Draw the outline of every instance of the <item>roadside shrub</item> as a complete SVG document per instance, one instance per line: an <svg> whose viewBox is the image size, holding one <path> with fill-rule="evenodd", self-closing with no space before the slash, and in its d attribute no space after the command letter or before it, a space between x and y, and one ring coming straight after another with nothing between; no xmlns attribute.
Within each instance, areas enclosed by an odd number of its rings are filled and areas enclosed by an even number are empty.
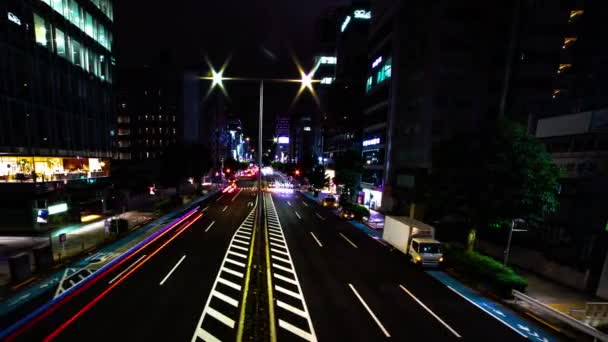
<svg viewBox="0 0 608 342"><path fill-rule="evenodd" d="M524 292L527 286L527 281L515 273L512 269L489 257L476 252L468 252L462 249L449 244L444 244L444 251L445 261L448 266L453 268L458 272L467 276L478 282L488 286L504 297L509 297L512 289Z"/></svg>

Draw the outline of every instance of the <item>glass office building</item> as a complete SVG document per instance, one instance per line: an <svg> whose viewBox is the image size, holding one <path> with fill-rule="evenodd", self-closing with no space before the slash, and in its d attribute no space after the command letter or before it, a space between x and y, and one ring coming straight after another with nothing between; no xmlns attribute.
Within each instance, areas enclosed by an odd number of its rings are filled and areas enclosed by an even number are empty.
<svg viewBox="0 0 608 342"><path fill-rule="evenodd" d="M113 62L112 53L113 38L112 34L113 8L111 0L4 0L0 5L0 113L0 152L6 154L39 156L92 157L97 158L110 157L113 118L112 77Z"/></svg>

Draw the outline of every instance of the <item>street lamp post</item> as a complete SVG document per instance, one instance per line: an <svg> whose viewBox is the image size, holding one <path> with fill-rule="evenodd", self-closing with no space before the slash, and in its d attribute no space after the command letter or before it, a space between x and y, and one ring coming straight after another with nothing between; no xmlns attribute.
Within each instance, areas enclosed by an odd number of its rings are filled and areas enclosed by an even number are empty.
<svg viewBox="0 0 608 342"><path fill-rule="evenodd" d="M258 154L258 189L261 193L262 185L262 178L261 174L262 164L262 154L261 152L263 148L262 144L263 124L263 111L264 89L264 82L262 79L260 82L259 97L260 95L259 104L259 116L258 139L258 151L260 151Z"/></svg>
<svg viewBox="0 0 608 342"><path fill-rule="evenodd" d="M511 245L512 240L513 232L524 232L528 230L522 229L514 229L516 223L522 223L526 222L522 219L512 219L508 237L507 244L506 248L504 252L504 256L503 265L507 266L508 262Z"/></svg>

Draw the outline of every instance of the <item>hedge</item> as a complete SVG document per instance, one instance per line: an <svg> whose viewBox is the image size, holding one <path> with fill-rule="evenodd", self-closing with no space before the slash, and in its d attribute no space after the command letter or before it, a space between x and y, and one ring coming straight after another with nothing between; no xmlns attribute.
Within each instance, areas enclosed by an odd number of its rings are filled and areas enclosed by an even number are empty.
<svg viewBox="0 0 608 342"><path fill-rule="evenodd" d="M369 209L363 206L349 202L345 202L347 203L342 204L343 209L352 212L357 218L368 217L369 217L370 214Z"/></svg>
<svg viewBox="0 0 608 342"><path fill-rule="evenodd" d="M453 268L458 272L467 276L478 282L485 284L497 292L502 296L507 297L511 297L511 290L514 289L523 292L527 286L527 281L512 270L512 269L489 257L476 252L469 252L449 244L444 244L444 254L446 265Z"/></svg>

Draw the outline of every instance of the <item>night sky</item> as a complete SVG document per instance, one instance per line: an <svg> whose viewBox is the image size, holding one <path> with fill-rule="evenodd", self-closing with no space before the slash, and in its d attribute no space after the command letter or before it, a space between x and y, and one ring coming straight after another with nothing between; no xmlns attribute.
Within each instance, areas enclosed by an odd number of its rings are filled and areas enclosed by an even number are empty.
<svg viewBox="0 0 608 342"><path fill-rule="evenodd" d="M291 57L295 54L305 68L310 68L316 45L314 29L316 19L328 7L344 4L345 0L315 0L297 1L271 0L225 0L137 1L116 1L115 16L116 20L115 35L117 63L122 66L157 64L161 55L169 53L172 62L179 67L195 67L204 61L204 56L208 56L214 65L219 65L230 55L231 59L226 75L232 76L298 78L298 74ZM272 125L272 120L277 113L306 114L317 109L310 96L304 96L295 106L289 107L298 86L267 85L265 95L265 109L267 128ZM230 111L241 117L249 134L256 132L257 98L257 85L251 84L226 85L231 99ZM272 134L271 130L265 130L265 134Z"/></svg>

